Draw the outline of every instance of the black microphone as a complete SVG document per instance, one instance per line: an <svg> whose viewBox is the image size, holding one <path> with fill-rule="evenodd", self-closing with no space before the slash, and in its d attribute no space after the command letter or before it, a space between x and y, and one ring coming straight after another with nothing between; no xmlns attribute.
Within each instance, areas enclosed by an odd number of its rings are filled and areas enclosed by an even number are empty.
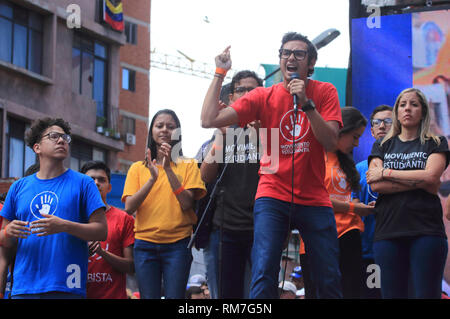
<svg viewBox="0 0 450 319"><path fill-rule="evenodd" d="M300 77L298 73L292 73L290 77L291 81L294 79L300 79ZM293 101L294 107L297 111L297 95L295 94L293 94Z"/></svg>

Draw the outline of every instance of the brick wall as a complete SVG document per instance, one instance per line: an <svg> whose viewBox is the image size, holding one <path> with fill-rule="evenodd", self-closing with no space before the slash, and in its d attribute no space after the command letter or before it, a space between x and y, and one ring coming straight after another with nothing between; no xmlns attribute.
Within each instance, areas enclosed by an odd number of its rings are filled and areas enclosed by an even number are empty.
<svg viewBox="0 0 450 319"><path fill-rule="evenodd" d="M0 178L0 194L7 192L12 184L18 179L16 178Z"/></svg>

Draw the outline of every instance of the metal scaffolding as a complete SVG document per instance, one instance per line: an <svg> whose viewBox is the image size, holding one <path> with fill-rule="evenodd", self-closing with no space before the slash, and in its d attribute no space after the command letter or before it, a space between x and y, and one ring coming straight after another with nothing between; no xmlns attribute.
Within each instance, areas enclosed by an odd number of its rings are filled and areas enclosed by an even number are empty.
<svg viewBox="0 0 450 319"><path fill-rule="evenodd" d="M180 57L158 52L153 50L151 53L151 67L185 74L199 77L203 78L212 79L215 73L215 65L202 62L198 62L191 59L191 60L185 57ZM231 81L232 72L228 72L228 73L225 79Z"/></svg>

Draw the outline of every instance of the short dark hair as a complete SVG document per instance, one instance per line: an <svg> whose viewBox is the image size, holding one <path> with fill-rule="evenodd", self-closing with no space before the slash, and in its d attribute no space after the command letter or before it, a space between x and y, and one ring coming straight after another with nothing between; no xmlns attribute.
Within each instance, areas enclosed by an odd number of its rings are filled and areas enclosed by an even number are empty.
<svg viewBox="0 0 450 319"><path fill-rule="evenodd" d="M69 123L60 118L51 118L47 117L47 118L38 119L33 122L29 130L27 130L25 138L26 144L31 148L42 139L42 133L48 128L52 126L58 126L64 130L65 134L70 134L71 130Z"/></svg>
<svg viewBox="0 0 450 319"><path fill-rule="evenodd" d="M35 173L39 171L40 169L40 163L38 162L33 164L28 167L24 174L24 177L26 177Z"/></svg>
<svg viewBox="0 0 450 319"><path fill-rule="evenodd" d="M308 62L309 63L313 60L317 60L318 56L317 49L315 45L305 36L299 33L295 32L288 32L283 36L280 49L282 49L285 44L286 43L292 41L301 41L307 44ZM314 68L308 70L308 76L312 75L314 71ZM281 58L281 52L278 57Z"/></svg>
<svg viewBox="0 0 450 319"><path fill-rule="evenodd" d="M233 94L236 84L239 83L240 80L247 78L254 78L258 84L258 86L263 86L263 80L260 78L258 76L255 72L248 70L244 70L237 72L233 77L231 83L229 91L230 94Z"/></svg>
<svg viewBox="0 0 450 319"><path fill-rule="evenodd" d="M86 172L93 169L96 170L102 170L106 173L109 183L111 180L111 174L110 169L104 162L100 161L88 161L81 167L80 172L81 173L86 174Z"/></svg>
<svg viewBox="0 0 450 319"><path fill-rule="evenodd" d="M391 106L384 104L380 104L382 105L377 106L372 112L370 116L370 123L372 123L372 121L376 113L384 111L393 111L393 108Z"/></svg>

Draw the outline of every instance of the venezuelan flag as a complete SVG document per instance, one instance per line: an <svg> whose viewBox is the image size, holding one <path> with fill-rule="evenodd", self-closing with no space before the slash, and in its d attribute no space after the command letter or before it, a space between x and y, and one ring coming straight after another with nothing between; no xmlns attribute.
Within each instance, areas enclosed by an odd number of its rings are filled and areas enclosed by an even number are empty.
<svg viewBox="0 0 450 319"><path fill-rule="evenodd" d="M123 13L122 2L120 1L116 1L115 0L114 5L111 0L104 0L104 6L103 15L104 21L110 25L113 29L119 31L123 31L124 29Z"/></svg>

